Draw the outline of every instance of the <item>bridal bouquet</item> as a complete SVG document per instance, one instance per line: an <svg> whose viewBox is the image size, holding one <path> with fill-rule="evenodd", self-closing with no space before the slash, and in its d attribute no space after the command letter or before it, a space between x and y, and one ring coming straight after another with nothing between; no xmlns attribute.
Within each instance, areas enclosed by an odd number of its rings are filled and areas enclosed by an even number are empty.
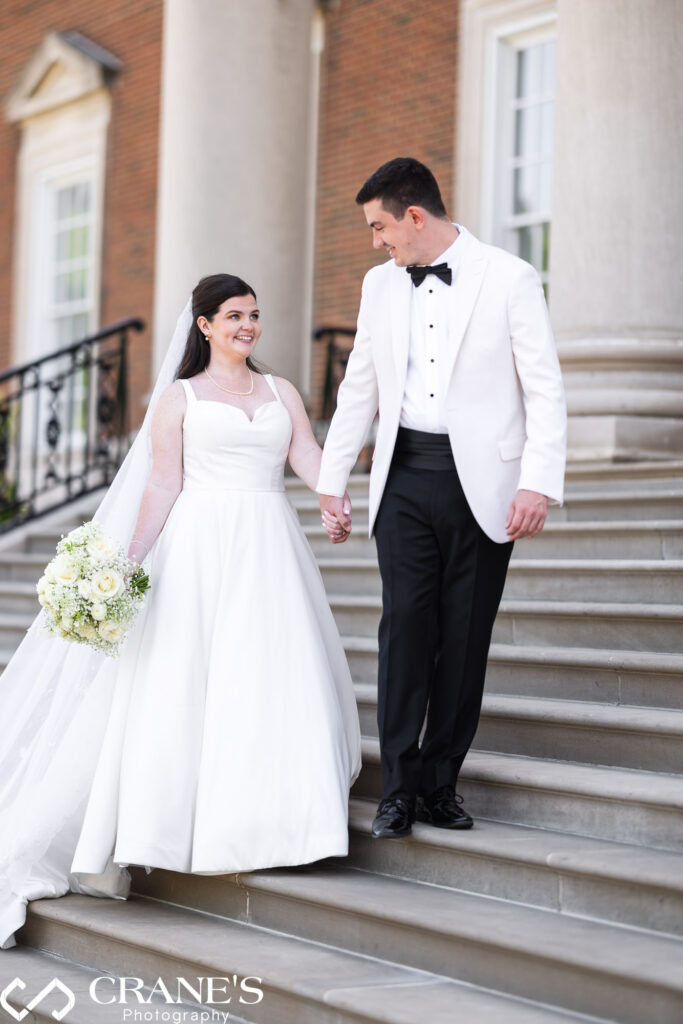
<svg viewBox="0 0 683 1024"><path fill-rule="evenodd" d="M89 522L73 530L58 543L56 556L50 561L37 585L38 598L45 611L49 630L67 640L86 644L109 655L116 655L150 586L149 578L142 568L127 558L119 546L106 535L98 523Z"/></svg>

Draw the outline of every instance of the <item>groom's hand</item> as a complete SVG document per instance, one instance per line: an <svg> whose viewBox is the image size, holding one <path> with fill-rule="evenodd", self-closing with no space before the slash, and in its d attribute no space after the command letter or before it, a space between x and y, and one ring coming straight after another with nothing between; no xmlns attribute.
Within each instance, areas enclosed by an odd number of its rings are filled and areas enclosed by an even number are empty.
<svg viewBox="0 0 683 1024"><path fill-rule="evenodd" d="M321 494L319 498L323 525L327 531L332 543L340 543L345 541L351 532L352 514L351 502L347 491L342 498L335 496Z"/></svg>
<svg viewBox="0 0 683 1024"><path fill-rule="evenodd" d="M547 497L542 494L529 490L519 489L509 509L506 525L509 540L514 541L526 537L531 538L536 536L542 529L545 523L547 512Z"/></svg>

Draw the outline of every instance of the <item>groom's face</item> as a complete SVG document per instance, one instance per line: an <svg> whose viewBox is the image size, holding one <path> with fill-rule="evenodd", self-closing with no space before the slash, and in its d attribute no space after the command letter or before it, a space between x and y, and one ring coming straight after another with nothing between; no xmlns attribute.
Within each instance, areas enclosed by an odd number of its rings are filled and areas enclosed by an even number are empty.
<svg viewBox="0 0 683 1024"><path fill-rule="evenodd" d="M398 220L388 211L383 208L381 199L375 199L363 205L363 209L367 224L372 230L374 248L386 251L388 257L393 258L397 266L409 266L416 262L416 253L421 234L416 223L415 208L409 206L402 219Z"/></svg>

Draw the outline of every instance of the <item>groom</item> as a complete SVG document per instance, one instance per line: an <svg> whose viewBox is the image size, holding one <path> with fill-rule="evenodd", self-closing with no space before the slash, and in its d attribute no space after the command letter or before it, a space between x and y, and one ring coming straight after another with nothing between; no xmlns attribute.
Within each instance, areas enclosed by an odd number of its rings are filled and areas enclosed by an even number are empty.
<svg viewBox="0 0 683 1024"><path fill-rule="evenodd" d="M531 265L504 251L482 243L448 217L432 171L412 158L397 158L383 165L367 180L356 197L372 233L374 247L387 253L387 262L370 270L364 279L356 337L325 446L317 489L322 510L350 530L348 503L343 501L347 480L378 410L379 420L369 491L369 527L376 537L384 607L379 628L378 713L383 794L373 824L373 837L408 835L415 817L441 828L468 829L473 823L456 792L458 774L477 729L491 633L515 539L536 536L544 526L548 501L562 502L565 456L566 418L562 381L540 280Z"/></svg>

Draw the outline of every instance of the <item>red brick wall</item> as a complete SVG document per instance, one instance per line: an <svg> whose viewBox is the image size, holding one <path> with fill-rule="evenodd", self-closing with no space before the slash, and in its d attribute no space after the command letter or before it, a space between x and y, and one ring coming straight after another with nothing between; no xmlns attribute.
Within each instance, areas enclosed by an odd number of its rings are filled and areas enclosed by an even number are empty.
<svg viewBox="0 0 683 1024"><path fill-rule="evenodd" d="M5 97L14 88L23 69L47 32L77 30L114 54L125 65L112 84L112 110L108 136L103 243L101 319L102 325L129 315L141 315L148 325L144 334L131 337L132 419L138 423L142 412L141 397L149 386L154 274L158 136L163 0L39 0L4 0L0 6L0 96ZM11 317L20 317L20 311L12 310L12 271L16 164L20 130L0 113L0 366L6 367L10 360Z"/></svg>
<svg viewBox="0 0 683 1024"><path fill-rule="evenodd" d="M396 156L412 156L425 162L436 173L449 213L452 196L459 2L450 0L342 0L338 8L327 15L325 48L322 65L315 299L315 324L355 325L362 278L369 267L385 258L372 250L370 232L353 200L362 183L380 164ZM323 371L321 351L315 351L312 394L319 393Z"/></svg>

